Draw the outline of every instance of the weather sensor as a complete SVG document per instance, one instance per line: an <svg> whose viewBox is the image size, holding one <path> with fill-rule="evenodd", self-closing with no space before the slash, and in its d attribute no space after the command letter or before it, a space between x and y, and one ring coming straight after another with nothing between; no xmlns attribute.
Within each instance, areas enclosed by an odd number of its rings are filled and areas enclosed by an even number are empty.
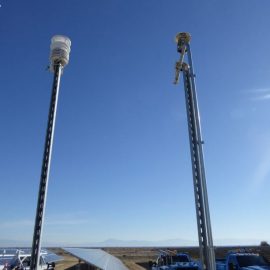
<svg viewBox="0 0 270 270"><path fill-rule="evenodd" d="M63 68L64 67L68 64L69 60L69 56L71 49L71 41L68 37L59 35L52 36L50 48L51 49L50 56L50 69L53 73L55 70L55 66L58 66L56 65L61 64Z"/></svg>

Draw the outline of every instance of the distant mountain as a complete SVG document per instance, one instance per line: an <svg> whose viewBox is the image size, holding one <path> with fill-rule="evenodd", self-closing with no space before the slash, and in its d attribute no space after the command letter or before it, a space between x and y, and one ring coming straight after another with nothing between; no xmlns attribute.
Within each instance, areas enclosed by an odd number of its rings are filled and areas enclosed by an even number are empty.
<svg viewBox="0 0 270 270"><path fill-rule="evenodd" d="M189 246L199 246L197 241L182 239L172 239L156 241L131 240L130 240L109 239L101 242L65 242L43 241L42 247L164 247L172 247L176 246L180 247ZM241 246L250 245L259 245L261 241L260 239L216 239L214 243L215 246L234 246L243 245ZM4 239L0 239L0 247L30 247L32 243L29 241L20 241ZM263 239L269 241L270 243L269 239Z"/></svg>
<svg viewBox="0 0 270 270"><path fill-rule="evenodd" d="M5 239L0 239L0 247L30 247L31 245L30 241L18 240L20 241L15 240Z"/></svg>
<svg viewBox="0 0 270 270"><path fill-rule="evenodd" d="M154 241L132 240L123 240L113 239L109 239L101 242L71 242L73 243L65 242L60 242L44 241L42 246L46 247L51 246L59 247L63 246L68 247L68 246L89 247L144 247L167 246L193 246L197 245L197 241L192 241L180 239L172 239L160 241ZM11 240L3 239L5 240L0 239L0 247L31 247L31 241L21 241Z"/></svg>
<svg viewBox="0 0 270 270"><path fill-rule="evenodd" d="M90 243L85 243L81 244L84 246L107 247L145 247L166 246L193 246L197 244L197 243L198 242L194 241L179 239L173 239L158 241L153 241L133 240L123 240L113 239L109 239L107 240L102 242Z"/></svg>
<svg viewBox="0 0 270 270"><path fill-rule="evenodd" d="M217 246L239 246L237 245L243 246L256 245L260 245L260 244L262 240L260 239L239 239L233 238L231 239L228 238L224 239L217 239L214 241L214 245Z"/></svg>

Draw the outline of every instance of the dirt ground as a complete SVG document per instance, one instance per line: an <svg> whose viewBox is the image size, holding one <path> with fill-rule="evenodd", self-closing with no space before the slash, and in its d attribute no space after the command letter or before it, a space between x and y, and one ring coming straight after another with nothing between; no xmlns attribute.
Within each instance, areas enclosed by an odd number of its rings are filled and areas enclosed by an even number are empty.
<svg viewBox="0 0 270 270"><path fill-rule="evenodd" d="M74 269L74 270L78 267L76 267L78 264L78 259L72 256L60 248L51 248L49 249L58 255L62 257L63 257L63 261L57 262L56 265L55 270L69 270Z"/></svg>
<svg viewBox="0 0 270 270"><path fill-rule="evenodd" d="M160 248L121 248L101 248L105 251L118 258L126 265L128 269L133 270L144 270L149 269L149 261L155 261L159 253ZM60 248L49 248L50 250L64 258L64 260L57 263L55 270L79 270L78 259L72 256ZM199 259L199 249L196 247L185 247L181 248L169 247L168 249L173 250L179 252L188 252L193 259ZM251 252L260 253L270 261L270 247L248 246L250 247L245 247ZM219 247L215 249L216 258L225 258L226 253L230 250L236 250L243 249L243 246L235 247ZM80 266L80 270L90 270L87 265L82 263ZM164 247L160 249L166 249Z"/></svg>
<svg viewBox="0 0 270 270"><path fill-rule="evenodd" d="M151 261L155 261L157 257L158 253L157 254L157 249L153 248L104 248L104 250L114 256L119 258L130 270L143 270L148 269L148 262Z"/></svg>
<svg viewBox="0 0 270 270"><path fill-rule="evenodd" d="M148 269L148 260L155 260L157 256L156 250L154 252L149 249L131 248L103 248L103 250L118 258L131 270L143 270ZM63 257L63 261L56 263L55 270L79 270L78 259L66 252L60 248L48 248L52 251L58 255ZM80 270L87 269L84 264L81 264Z"/></svg>

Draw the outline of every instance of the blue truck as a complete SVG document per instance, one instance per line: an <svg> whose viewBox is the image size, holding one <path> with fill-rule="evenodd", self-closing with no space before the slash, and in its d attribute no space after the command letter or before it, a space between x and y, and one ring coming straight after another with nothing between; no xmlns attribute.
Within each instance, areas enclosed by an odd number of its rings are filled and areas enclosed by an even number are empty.
<svg viewBox="0 0 270 270"><path fill-rule="evenodd" d="M256 253L240 252L229 252L227 255L225 260L217 260L216 263L216 270L270 270L270 263L262 256Z"/></svg>
<svg viewBox="0 0 270 270"><path fill-rule="evenodd" d="M157 259L156 262L152 263L151 261L150 265L152 270L199 270L200 268L198 263L192 260L190 256L186 253L178 253L170 251L161 251L160 254Z"/></svg>

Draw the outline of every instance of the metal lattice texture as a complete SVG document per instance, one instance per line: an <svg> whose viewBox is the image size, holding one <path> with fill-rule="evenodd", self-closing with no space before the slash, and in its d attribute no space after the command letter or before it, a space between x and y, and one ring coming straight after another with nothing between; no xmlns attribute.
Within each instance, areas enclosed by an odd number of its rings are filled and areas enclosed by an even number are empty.
<svg viewBox="0 0 270 270"><path fill-rule="evenodd" d="M196 208L196 212L198 220L197 224L198 228L199 240L200 244L201 258L203 255L203 260L204 262L206 257L203 251L205 250L206 245L205 240L206 242L206 236L204 232L206 231L205 223L203 220L205 215L203 205L201 193L202 193L202 189L201 184L199 180L200 174L199 158L197 146L197 134L195 126L194 113L192 98L192 94L190 90L190 83L189 76L188 72L184 72L185 92L187 108L187 113L189 130L190 142L190 146L192 166L193 171L194 187L195 198Z"/></svg>
<svg viewBox="0 0 270 270"><path fill-rule="evenodd" d="M128 270L128 269L119 259L100 249L95 249L75 248L62 248L66 251L81 260L88 264L96 267L103 270Z"/></svg>
<svg viewBox="0 0 270 270"><path fill-rule="evenodd" d="M15 260L13 259L16 258L20 256L30 256L31 252L31 249L27 248L15 249L11 249L7 248L9 249L0 249L0 270L4 269L5 264L8 264ZM40 253L40 254L43 259L45 263L49 263L56 262L63 260L63 258L45 249L42 249Z"/></svg>
<svg viewBox="0 0 270 270"><path fill-rule="evenodd" d="M183 72L185 92L187 116L189 133L192 168L193 172L194 191L196 208L197 220L198 234L200 246L200 254L203 267L209 270L215 270L215 257L213 248L213 244L211 226L210 216L206 183L203 153L202 144L203 144L200 127L200 119L195 86L195 76L193 72L191 52L189 44L187 44L187 50L189 65L185 64L183 66Z"/></svg>
<svg viewBox="0 0 270 270"><path fill-rule="evenodd" d="M36 270L39 264L40 244L41 239L43 223L47 192L49 175L50 164L53 141L54 130L56 114L59 89L60 81L62 70L62 65L59 63L55 65L54 79L53 83L51 99L48 120L46 136L43 158L41 174L37 205L34 232L32 245L31 264L31 270Z"/></svg>

